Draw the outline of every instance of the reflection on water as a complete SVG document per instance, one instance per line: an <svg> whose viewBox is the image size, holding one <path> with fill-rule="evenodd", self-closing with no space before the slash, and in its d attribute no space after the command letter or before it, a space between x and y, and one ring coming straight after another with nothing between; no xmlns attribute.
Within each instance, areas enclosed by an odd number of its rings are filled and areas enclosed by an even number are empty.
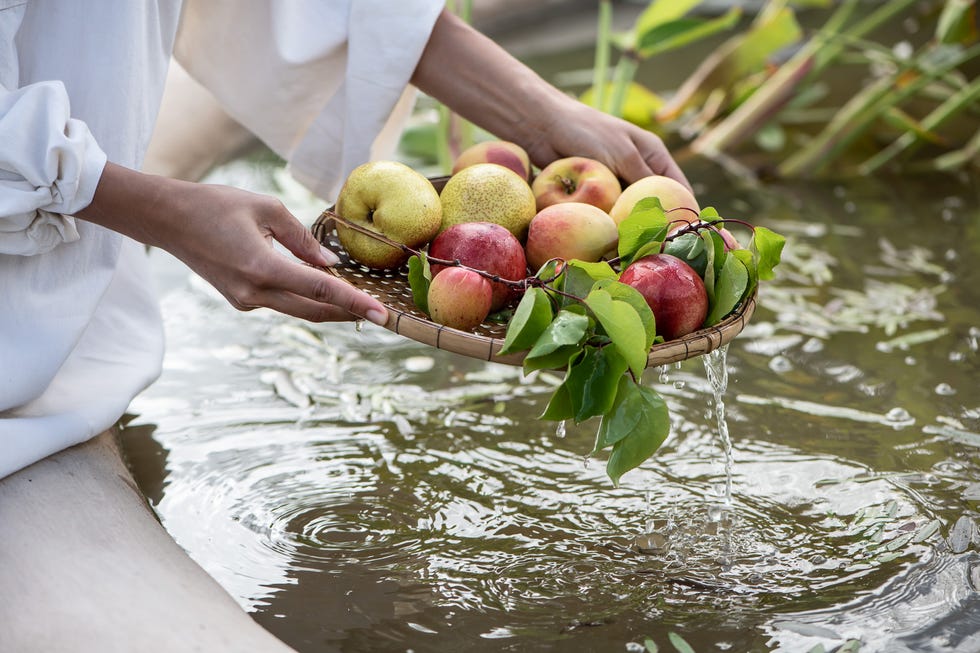
<svg viewBox="0 0 980 653"><path fill-rule="evenodd" d="M722 397L733 450L730 501L713 392L700 360L646 375L671 404L674 432L656 457L612 488L600 462L582 458L591 449L595 423L564 426L536 420L558 378L546 372L524 380L518 369L472 361L413 343L371 325L310 326L264 312L238 314L195 281L173 285L162 299L170 342L163 378L135 403L124 441L141 485L176 540L267 628L300 651L639 650L647 637L669 651L668 632L678 633L697 651L833 650L859 640L862 651L980 651L980 558L976 530L980 429L977 344L980 337L980 212L974 190L954 182L903 180L842 186L813 184L755 192L702 193L725 214L740 215L788 234L786 264L764 289L757 316L727 352L728 391ZM310 221L318 209L289 187L279 193ZM222 175L246 174L232 165Z"/></svg>

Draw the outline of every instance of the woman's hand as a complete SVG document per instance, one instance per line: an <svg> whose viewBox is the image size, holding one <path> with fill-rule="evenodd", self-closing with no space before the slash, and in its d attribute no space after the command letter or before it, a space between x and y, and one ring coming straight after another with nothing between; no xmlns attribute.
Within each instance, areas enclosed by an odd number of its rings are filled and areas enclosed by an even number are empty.
<svg viewBox="0 0 980 653"><path fill-rule="evenodd" d="M238 310L248 310L264 307L314 322L365 319L384 325L388 313L380 302L330 274L310 266L329 266L338 261L333 253L321 247L312 234L277 199L225 186L196 184L142 174L110 163L104 171L92 203L76 216L122 233L144 243L166 249L214 286ZM277 241L300 260L295 261L273 247Z"/></svg>
<svg viewBox="0 0 980 653"><path fill-rule="evenodd" d="M576 155L594 158L603 162L625 181L632 182L654 173L669 176L689 187L689 183L659 137L648 131L585 105L552 86L493 42L447 11L442 11L412 78L414 84L464 117L500 138L516 142L526 148L536 166L542 167L556 159Z"/></svg>
<svg viewBox="0 0 980 653"><path fill-rule="evenodd" d="M567 96L555 99L550 120L544 123L526 147L533 162L541 168L559 158L570 156L584 156L604 162L622 179L629 183L654 174L672 177L690 189L690 184L662 141L657 135L626 121L597 110Z"/></svg>

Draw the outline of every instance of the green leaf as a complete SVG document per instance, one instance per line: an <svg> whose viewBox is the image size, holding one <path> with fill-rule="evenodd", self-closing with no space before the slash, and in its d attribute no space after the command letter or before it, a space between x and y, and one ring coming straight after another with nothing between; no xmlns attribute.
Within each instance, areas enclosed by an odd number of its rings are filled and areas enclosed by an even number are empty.
<svg viewBox="0 0 980 653"><path fill-rule="evenodd" d="M539 419L555 421L563 421L574 417L575 413L572 403L572 399L567 385L563 383L555 389L549 402L544 412Z"/></svg>
<svg viewBox="0 0 980 653"><path fill-rule="evenodd" d="M606 261L594 263L575 260L570 260L566 265L560 281L560 288L563 292L578 298L584 298L591 290L597 281L607 279L616 279L618 275ZM565 296L559 295L559 305L562 309L578 302L578 300Z"/></svg>
<svg viewBox="0 0 980 653"><path fill-rule="evenodd" d="M733 27L741 17L742 11L740 7L733 7L724 14L709 20L690 18L680 18L657 26L638 35L636 50L641 59L647 59L657 54L681 47Z"/></svg>
<svg viewBox="0 0 980 653"><path fill-rule="evenodd" d="M562 386L566 390L575 422L581 422L592 417L606 414L612 407L617 392L618 384L628 367L626 361L615 347L587 347L583 356L570 365Z"/></svg>
<svg viewBox="0 0 980 653"><path fill-rule="evenodd" d="M430 280L428 265L427 260L423 260L419 255L412 255L408 261L408 278L414 302L417 307L428 316L428 312L427 298Z"/></svg>
<svg viewBox="0 0 980 653"><path fill-rule="evenodd" d="M612 408L604 415L597 432L597 436L592 455L599 453L602 449L612 446L631 432L636 429L643 416L638 412L631 412L630 405L623 406L633 394L637 384L626 375L620 378Z"/></svg>
<svg viewBox="0 0 980 653"><path fill-rule="evenodd" d="M503 345L498 354L502 355L513 352L526 350L532 347L553 319L553 311L551 303L545 291L537 287L532 287L526 291L508 325Z"/></svg>
<svg viewBox="0 0 980 653"><path fill-rule="evenodd" d="M699 4L703 0L653 0L639 16L635 23L635 31L641 34L649 31L663 24L677 19L683 16Z"/></svg>
<svg viewBox="0 0 980 653"><path fill-rule="evenodd" d="M579 345L584 338L589 326L589 317L566 310L561 310L544 330L536 341L527 355L525 359L532 359L550 354L564 346Z"/></svg>
<svg viewBox="0 0 980 653"><path fill-rule="evenodd" d="M711 326L718 323L725 317L730 314L741 301L749 285L749 273L743 262L736 256L726 256L724 265L714 285L714 302L705 321L705 326Z"/></svg>
<svg viewBox="0 0 980 653"><path fill-rule="evenodd" d="M645 335L645 349L649 350L656 337L656 326L655 317L649 305L641 293L631 286L612 280L596 282L595 289L601 289L607 291L614 300L624 301L630 304L638 314L643 324Z"/></svg>
<svg viewBox="0 0 980 653"><path fill-rule="evenodd" d="M738 249L730 251L729 255L738 258L746 268L749 276L749 281L745 293L746 298L753 293L758 284L758 275L753 254L748 249Z"/></svg>
<svg viewBox="0 0 980 653"><path fill-rule="evenodd" d="M977 20L977 9L975 0L947 0L937 22L936 31L936 37L939 43L949 44L954 43L967 44L976 41L978 37Z"/></svg>
<svg viewBox="0 0 980 653"><path fill-rule="evenodd" d="M618 351L625 359L635 375L640 376L645 368L649 349L645 344L646 334L642 319L632 305L626 301L614 300L607 290L597 289L589 293L584 302L592 312Z"/></svg>
<svg viewBox="0 0 980 653"><path fill-rule="evenodd" d="M650 242L661 242L667 235L669 221L658 198L651 197L642 199L634 206L629 216L621 222L618 228L619 236L618 253L624 267L635 260L637 251Z"/></svg>
<svg viewBox="0 0 980 653"><path fill-rule="evenodd" d="M664 246L663 253L674 256L688 263L703 279L707 265L708 257L705 242L699 234L691 232L683 234L667 242Z"/></svg>
<svg viewBox="0 0 980 653"><path fill-rule="evenodd" d="M613 449L607 462L607 474L616 486L622 475L641 464L654 454L669 434L670 424L668 409L662 397L651 388L640 386L625 375L620 384L612 411L603 418L597 438L596 450L612 445Z"/></svg>
<svg viewBox="0 0 980 653"><path fill-rule="evenodd" d="M535 370L545 369L552 370L557 370L566 368L573 359L581 353L582 349L580 345L564 345L559 347L550 353L528 358L523 361L523 370L526 375Z"/></svg>
<svg viewBox="0 0 980 653"><path fill-rule="evenodd" d="M764 280L771 280L774 276L773 270L780 261L781 253L785 243L784 237L764 227L755 227L753 235L748 247L757 257L756 265L758 278Z"/></svg>

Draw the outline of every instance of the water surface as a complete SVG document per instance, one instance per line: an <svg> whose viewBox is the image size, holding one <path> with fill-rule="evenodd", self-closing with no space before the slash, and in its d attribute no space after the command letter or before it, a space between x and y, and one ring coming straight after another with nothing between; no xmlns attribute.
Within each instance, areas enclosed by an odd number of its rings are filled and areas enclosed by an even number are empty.
<svg viewBox="0 0 980 653"><path fill-rule="evenodd" d="M980 272L980 208L974 179L916 178L791 184L744 190L714 169L693 170L700 196L724 214L769 226L789 237L778 279L763 286L755 319L727 351L728 385L723 398L733 457L730 501L726 500L725 458L712 393L701 359L646 373L645 380L667 397L674 421L672 434L656 457L612 487L599 460L587 460L597 424L568 425L564 434L538 418L558 377L546 372L525 380L519 369L474 361L415 343L370 325L309 325L264 311L241 314L164 257L157 258L169 347L161 380L136 401L124 442L140 484L169 532L263 625L299 651L640 651L647 637L669 651L668 633L678 634L697 651L803 651L860 645L862 651L980 651L980 565L976 529L980 484ZM321 209L266 160L225 165L212 178L278 194L308 223Z"/></svg>

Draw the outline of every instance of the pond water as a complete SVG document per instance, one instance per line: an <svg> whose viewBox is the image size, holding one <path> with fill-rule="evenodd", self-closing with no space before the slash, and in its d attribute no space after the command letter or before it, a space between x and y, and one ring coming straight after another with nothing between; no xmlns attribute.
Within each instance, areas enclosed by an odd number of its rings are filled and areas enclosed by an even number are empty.
<svg viewBox="0 0 980 653"><path fill-rule="evenodd" d="M601 460L588 460L597 424L593 421L560 429L538 419L557 377L548 372L524 379L517 368L475 361L418 344L371 325L310 325L262 311L240 314L169 258L155 255L169 345L163 377L134 403L123 441L138 481L168 531L256 620L298 651L643 651L648 639L664 651L678 635L696 651L980 651L980 553L976 525L980 488L980 208L976 180L945 178L862 179L743 188L713 168L689 169L706 204L781 232L789 238L776 281L764 284L754 320L726 351L727 389L721 397L732 450L731 501L726 501L726 460L711 386L702 359L647 372L644 378L668 399L673 433L655 457L612 488ZM278 195L309 223L322 207L290 183L276 163L260 157L227 164L210 178Z"/></svg>

